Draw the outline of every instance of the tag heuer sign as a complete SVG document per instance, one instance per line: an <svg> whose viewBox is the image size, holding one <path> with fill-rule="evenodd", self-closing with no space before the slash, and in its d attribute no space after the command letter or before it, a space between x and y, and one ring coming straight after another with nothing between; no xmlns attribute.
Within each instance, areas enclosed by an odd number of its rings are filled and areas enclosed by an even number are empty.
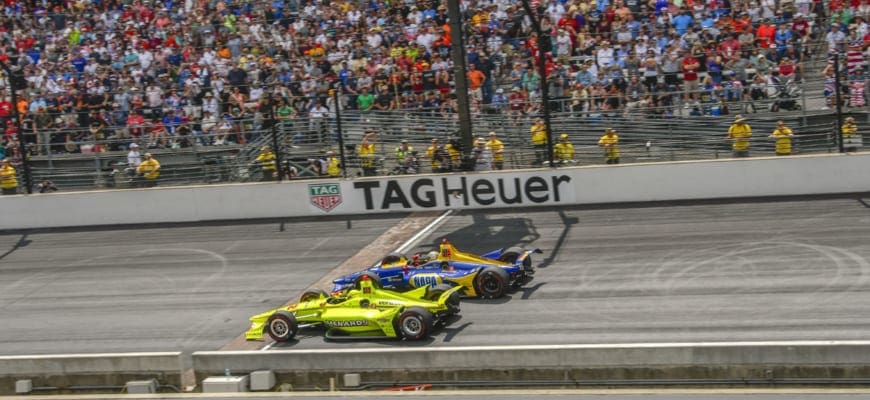
<svg viewBox="0 0 870 400"><path fill-rule="evenodd" d="M332 184L308 184L310 201L313 205L327 212L330 211L342 202L340 188L339 184L336 183Z"/></svg>

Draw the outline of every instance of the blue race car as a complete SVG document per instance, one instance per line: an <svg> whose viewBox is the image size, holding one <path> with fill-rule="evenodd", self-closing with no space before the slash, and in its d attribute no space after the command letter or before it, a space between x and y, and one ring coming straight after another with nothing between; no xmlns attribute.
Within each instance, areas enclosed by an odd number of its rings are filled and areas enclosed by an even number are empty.
<svg viewBox="0 0 870 400"><path fill-rule="evenodd" d="M403 291L425 286L434 286L429 292L433 296L437 296L455 286L463 286L462 294L468 297L495 298L503 296L509 289L521 287L531 280L534 273L531 253L542 253L538 248L525 249L517 247L496 250L480 256L459 251L444 238L438 250L425 254L416 254L409 259L404 255L395 253L388 255L375 265L365 270L343 276L334 280L334 292L356 287L365 276L385 288Z"/></svg>

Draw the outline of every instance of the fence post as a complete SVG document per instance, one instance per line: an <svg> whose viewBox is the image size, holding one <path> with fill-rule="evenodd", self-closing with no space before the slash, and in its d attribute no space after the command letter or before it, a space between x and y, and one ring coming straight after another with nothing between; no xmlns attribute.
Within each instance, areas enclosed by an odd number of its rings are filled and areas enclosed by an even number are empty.
<svg viewBox="0 0 870 400"><path fill-rule="evenodd" d="M284 171L282 161L282 153L281 149L279 145L278 136L277 121L278 123L276 112L273 110L271 113L269 120L271 125L270 130L272 138L272 146L274 150L275 158L275 163L277 171L277 181L282 182L284 178Z"/></svg>
<svg viewBox="0 0 870 400"><path fill-rule="evenodd" d="M333 89L333 101L335 109L336 126L340 155L340 163L343 177L347 178L346 158L345 151L343 134L341 120L341 107L339 101L338 92L342 87L339 79Z"/></svg>

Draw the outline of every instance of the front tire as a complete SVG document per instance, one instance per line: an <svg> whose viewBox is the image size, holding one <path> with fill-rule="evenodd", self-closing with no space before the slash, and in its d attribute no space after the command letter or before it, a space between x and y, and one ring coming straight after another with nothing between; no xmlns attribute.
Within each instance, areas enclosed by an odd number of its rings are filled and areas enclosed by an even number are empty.
<svg viewBox="0 0 870 400"><path fill-rule="evenodd" d="M293 339L298 332L299 327L296 319L294 315L285 311L277 311L268 320L266 324L266 330L268 335L277 342L285 342Z"/></svg>
<svg viewBox="0 0 870 400"><path fill-rule="evenodd" d="M510 278L507 272L500 268L496 267L487 267L480 272L475 280L475 289L479 296L483 298L501 298L506 292Z"/></svg>
<svg viewBox="0 0 870 400"><path fill-rule="evenodd" d="M396 332L403 338L407 340L420 340L428 336L434 324L434 317L431 312L421 307L411 307L400 314L396 322L397 327Z"/></svg>
<svg viewBox="0 0 870 400"><path fill-rule="evenodd" d="M451 285L441 284L442 285L430 286L425 298L426 300L437 301L442 294L452 289ZM460 296L459 292L453 292L448 298L445 303L450 313L453 314L459 312L460 306Z"/></svg>

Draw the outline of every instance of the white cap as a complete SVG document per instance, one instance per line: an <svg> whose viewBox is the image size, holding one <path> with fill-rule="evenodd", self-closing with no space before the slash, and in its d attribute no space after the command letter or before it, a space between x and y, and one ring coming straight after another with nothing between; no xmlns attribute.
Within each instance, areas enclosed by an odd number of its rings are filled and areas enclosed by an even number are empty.
<svg viewBox="0 0 870 400"><path fill-rule="evenodd" d="M134 143L132 143L128 146L131 148L137 148L139 147L138 144Z"/></svg>

